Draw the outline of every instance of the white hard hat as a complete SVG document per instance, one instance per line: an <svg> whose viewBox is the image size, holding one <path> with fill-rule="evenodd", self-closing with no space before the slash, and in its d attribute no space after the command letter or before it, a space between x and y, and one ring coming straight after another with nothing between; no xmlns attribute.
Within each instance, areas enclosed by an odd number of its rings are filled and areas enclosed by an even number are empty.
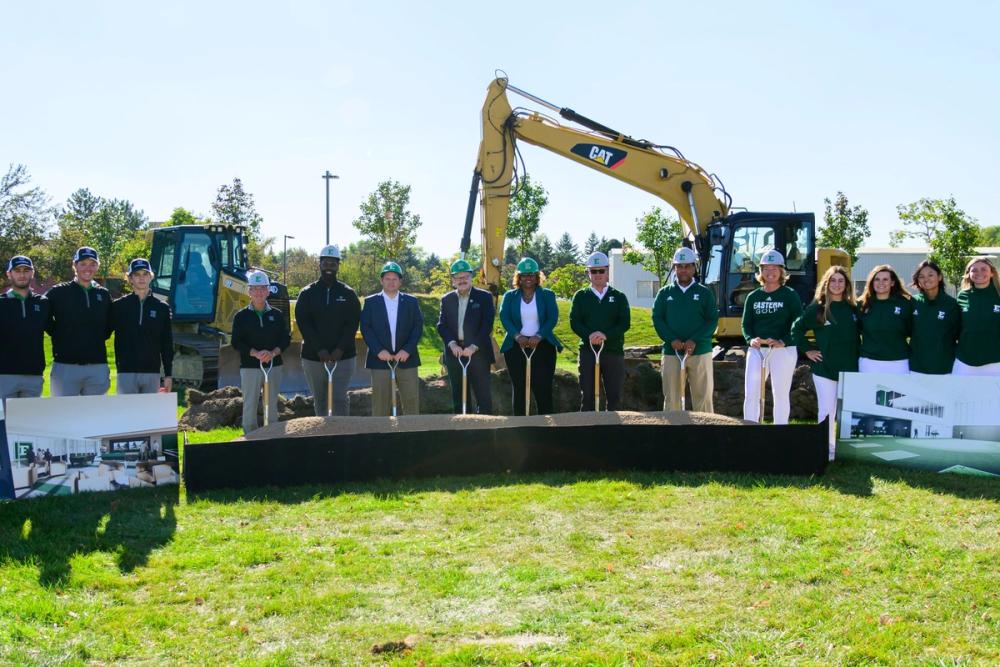
<svg viewBox="0 0 1000 667"><path fill-rule="evenodd" d="M339 248L337 245L328 245L323 248L320 253L320 258L327 257L341 259L341 256Z"/></svg>
<svg viewBox="0 0 1000 667"><path fill-rule="evenodd" d="M589 268L594 267L609 267L609 260L607 254L600 252L593 252L586 258L585 266Z"/></svg>
<svg viewBox="0 0 1000 667"><path fill-rule="evenodd" d="M692 249L685 247L681 247L674 253L672 262L675 264L697 264L697 257L695 253Z"/></svg>
<svg viewBox="0 0 1000 667"><path fill-rule="evenodd" d="M266 273L262 271L256 270L248 273L247 276L247 281L248 287L259 286L270 286L270 281Z"/></svg>
<svg viewBox="0 0 1000 667"><path fill-rule="evenodd" d="M785 266L784 258L781 253L776 250L772 249L764 253L760 261L760 265L775 265L783 267Z"/></svg>

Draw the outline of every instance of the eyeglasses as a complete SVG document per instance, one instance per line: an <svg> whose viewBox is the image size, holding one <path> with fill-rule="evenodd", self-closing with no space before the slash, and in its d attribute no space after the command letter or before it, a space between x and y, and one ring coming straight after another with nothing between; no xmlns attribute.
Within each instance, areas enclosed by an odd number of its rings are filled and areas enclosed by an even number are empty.
<svg viewBox="0 0 1000 667"><path fill-rule="evenodd" d="M603 268L599 268L601 269L591 269L590 268L589 273L593 275L598 275L605 274L607 270Z"/></svg>

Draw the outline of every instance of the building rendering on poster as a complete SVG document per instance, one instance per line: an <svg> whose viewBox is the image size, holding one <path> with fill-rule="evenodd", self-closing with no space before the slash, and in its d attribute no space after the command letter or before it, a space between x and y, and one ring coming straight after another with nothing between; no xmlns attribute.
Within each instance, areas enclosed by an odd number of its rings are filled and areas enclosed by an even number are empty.
<svg viewBox="0 0 1000 667"><path fill-rule="evenodd" d="M6 436L15 498L23 498L177 484L179 480L177 441L177 410L176 393L157 394L15 399L8 399L6 407Z"/></svg>
<svg viewBox="0 0 1000 667"><path fill-rule="evenodd" d="M903 467L943 472L1000 477L1000 378L983 377L874 374L848 373L841 375L837 457L898 465Z"/></svg>

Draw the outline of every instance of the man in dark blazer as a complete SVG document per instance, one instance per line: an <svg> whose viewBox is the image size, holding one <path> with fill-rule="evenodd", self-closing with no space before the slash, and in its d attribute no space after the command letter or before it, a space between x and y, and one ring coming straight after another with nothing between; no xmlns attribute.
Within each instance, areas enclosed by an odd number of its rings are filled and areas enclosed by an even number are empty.
<svg viewBox="0 0 1000 667"><path fill-rule="evenodd" d="M495 309L492 297L488 291L472 287L472 267L466 260L460 259L451 265L452 284L455 290L444 295L441 300L439 319L437 329L445 345L444 357L451 385L454 411L461 414L463 400L462 391L462 367L459 359L468 364L467 375L468 385L475 397L479 414L492 414L490 368L494 361L492 332L495 315Z"/></svg>
<svg viewBox="0 0 1000 667"><path fill-rule="evenodd" d="M392 395L389 362L397 362L396 379L400 400L397 411L401 414L412 415L419 414L419 382L418 371L420 360L417 347L423 332L423 318L416 298L399 290L402 284L402 270L396 262L387 262L381 269L382 292L366 297L360 319L360 330L368 349L366 364L372 375L372 416L391 416Z"/></svg>

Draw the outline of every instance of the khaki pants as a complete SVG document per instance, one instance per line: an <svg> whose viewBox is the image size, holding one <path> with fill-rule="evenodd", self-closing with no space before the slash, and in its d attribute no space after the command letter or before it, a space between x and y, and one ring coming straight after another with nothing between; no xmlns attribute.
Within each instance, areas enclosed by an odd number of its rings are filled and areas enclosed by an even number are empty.
<svg viewBox="0 0 1000 667"><path fill-rule="evenodd" d="M714 413L713 399L714 380L712 352L689 356L685 364L685 369L692 402L688 409L699 412ZM681 396L685 389L680 386L680 362L675 354L666 354L662 356L661 371L664 400L664 411L681 410Z"/></svg>
<svg viewBox="0 0 1000 667"><path fill-rule="evenodd" d="M418 368L396 368L396 383L398 392L397 407L397 415L419 415L419 385ZM391 409L392 401L390 371L381 369L371 369L372 381L372 416L391 416Z"/></svg>

